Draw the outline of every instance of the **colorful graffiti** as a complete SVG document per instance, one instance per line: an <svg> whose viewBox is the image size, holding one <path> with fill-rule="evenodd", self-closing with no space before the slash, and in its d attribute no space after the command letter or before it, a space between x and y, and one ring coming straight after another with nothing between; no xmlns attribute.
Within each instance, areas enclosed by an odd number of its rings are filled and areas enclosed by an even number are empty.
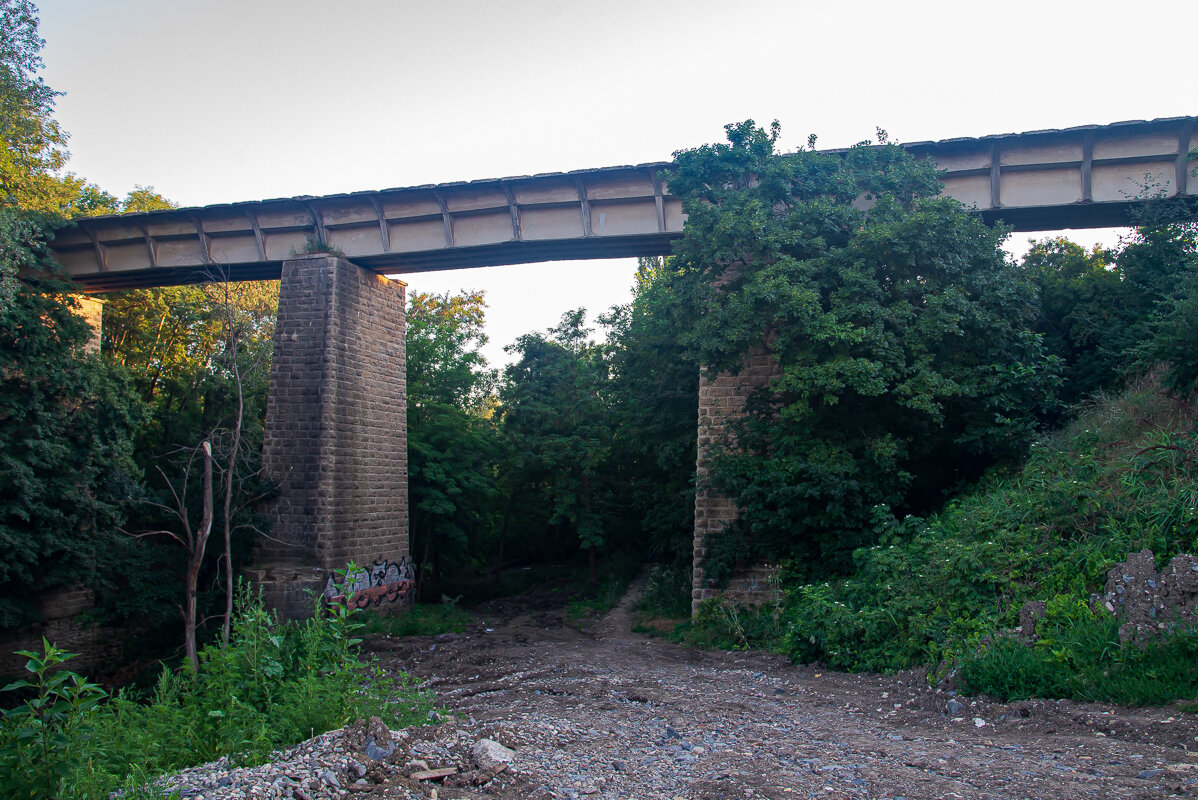
<svg viewBox="0 0 1198 800"><path fill-rule="evenodd" d="M357 567L346 574L329 573L323 596L328 603L344 603L357 608L365 608L372 605L377 606L384 602L407 601L414 591L414 568L409 559L405 557L396 562L378 559L369 567Z"/></svg>

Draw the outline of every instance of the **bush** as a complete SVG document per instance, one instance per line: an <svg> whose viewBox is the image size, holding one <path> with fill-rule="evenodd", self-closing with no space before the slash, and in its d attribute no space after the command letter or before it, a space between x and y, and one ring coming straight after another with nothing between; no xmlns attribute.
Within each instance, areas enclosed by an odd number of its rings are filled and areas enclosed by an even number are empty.
<svg viewBox="0 0 1198 800"><path fill-rule="evenodd" d="M47 793L20 796L101 798L118 788L136 786L157 775L226 756L242 764L263 763L276 750L364 717L379 716L393 728L423 723L432 705L429 695L414 689L405 675L395 679L358 657L356 635L362 626L356 611L338 605L301 623L281 623L248 588L241 588L233 633L228 646L209 645L200 652L200 672L163 670L148 703L123 694L92 710L84 708L63 724L56 777L60 784ZM0 758L41 758L15 722L7 714L0 729Z"/></svg>
<svg viewBox="0 0 1198 800"><path fill-rule="evenodd" d="M657 617L673 619L689 617L691 610L691 571L688 566L678 565L654 565L649 569L636 610Z"/></svg>
<svg viewBox="0 0 1198 800"><path fill-rule="evenodd" d="M964 692L986 694L1004 701L1043 697L1117 703L1123 705L1157 705L1198 694L1198 634L1192 633L1168 638L1143 647L1119 642L1117 619L1105 613L1098 617L1074 598L1058 598L1049 602L1046 617L1037 625L1039 638L1034 644L1010 637L998 637L963 660L958 676Z"/></svg>
<svg viewBox="0 0 1198 800"><path fill-rule="evenodd" d="M949 667L974 651L985 636L1017 624L1018 609L1028 600L1048 600L1059 596L1083 603L1105 582L1105 572L1132 552L1148 546L1162 559L1195 547L1198 531L1198 461L1191 456L1198 445L1193 419L1185 404L1162 395L1157 378L1148 378L1122 395L1099 400L1066 430L1033 446L1031 458L1021 471L993 473L981 486L949 503L941 513L926 519L910 517L884 531L880 544L853 553L854 575L832 583L789 585L785 621L787 651L796 661L820 661L838 669L890 671L925 665Z"/></svg>
<svg viewBox="0 0 1198 800"><path fill-rule="evenodd" d="M778 608L769 606L757 608L715 599L710 599L702 602L692 620L679 624L670 638L675 641L692 646L716 648L727 650L749 650L753 649L778 650L783 631Z"/></svg>

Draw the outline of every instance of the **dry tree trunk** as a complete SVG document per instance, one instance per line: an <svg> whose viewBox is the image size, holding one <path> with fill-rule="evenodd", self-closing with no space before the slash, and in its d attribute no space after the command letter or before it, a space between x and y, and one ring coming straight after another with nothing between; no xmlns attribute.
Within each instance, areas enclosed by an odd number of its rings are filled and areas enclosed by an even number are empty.
<svg viewBox="0 0 1198 800"><path fill-rule="evenodd" d="M227 459L224 486L223 524L226 589L226 604L222 632L222 644L227 647L230 639L234 597L234 583L231 542L231 508L237 460L243 423L244 407L244 398L242 378L240 372L238 337L234 324L227 279L224 283L225 301L225 320L227 328L229 352L237 391L237 411L232 433L230 447Z"/></svg>
<svg viewBox="0 0 1198 800"><path fill-rule="evenodd" d="M195 672L200 671L196 643L196 611L198 578L213 520L212 463L212 451L210 442L204 441L201 445L203 453L203 484L202 515L199 527L196 531L194 537L190 537L185 589L186 593L184 614L186 655Z"/></svg>

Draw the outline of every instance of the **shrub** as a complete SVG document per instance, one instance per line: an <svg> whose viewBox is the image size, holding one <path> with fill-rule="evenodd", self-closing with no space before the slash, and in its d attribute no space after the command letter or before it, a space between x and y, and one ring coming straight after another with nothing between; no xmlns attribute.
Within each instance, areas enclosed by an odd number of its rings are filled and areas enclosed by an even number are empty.
<svg viewBox="0 0 1198 800"><path fill-rule="evenodd" d="M750 607L716 599L708 599L700 604L693 619L678 626L670 639L692 646L717 648L727 650L747 650L754 649L777 650L782 633L778 608L770 606L762 607Z"/></svg>
<svg viewBox="0 0 1198 800"><path fill-rule="evenodd" d="M673 619L687 617L691 614L691 571L688 566L678 565L655 565L650 567L636 609L654 616Z"/></svg>
<svg viewBox="0 0 1198 800"><path fill-rule="evenodd" d="M1118 621L1107 613L1097 616L1074 598L1057 598L1049 602L1046 616L1038 625L1039 639L1033 644L1007 636L998 637L963 660L958 676L963 691L989 695L1004 701L1046 697L1118 703L1124 705L1155 705L1198 694L1198 635L1191 633L1172 637L1143 646L1119 642Z"/></svg>
<svg viewBox="0 0 1198 800"><path fill-rule="evenodd" d="M1163 558L1194 547L1198 534L1198 462L1189 456L1197 445L1193 421L1184 404L1163 396L1157 379L1150 377L1120 396L1101 399L1061 433L1034 445L1029 461L1020 472L996 472L974 490L950 502L940 513L926 519L910 517L884 531L879 545L854 551L854 574L837 582L789 585L785 621L787 651L796 661L820 661L839 669L889 671L924 665L949 667L974 651L985 636L1016 625L1018 610L1025 601L1059 597L1082 603L1105 582L1105 572L1131 552L1147 546ZM995 644L995 657L1023 658L1004 644Z"/></svg>
<svg viewBox="0 0 1198 800"><path fill-rule="evenodd" d="M7 764L40 763L60 785L38 793L15 796L101 798L118 788L137 788L159 774L226 756L243 764L263 763L276 750L360 718L379 716L393 728L423 723L432 705L429 694L415 690L407 676L393 677L359 658L356 635L362 627L357 611L339 605L300 623L280 623L255 594L243 586L239 594L232 636L227 646L209 645L200 652L201 669L163 670L147 703L123 693L100 706L96 689L71 673L58 673L24 686L46 684L43 722L29 723L30 716L10 711L0 729L0 757ZM52 737L56 758L43 760L38 737ZM44 662L62 654L48 645ZM21 732L32 726L37 735Z"/></svg>

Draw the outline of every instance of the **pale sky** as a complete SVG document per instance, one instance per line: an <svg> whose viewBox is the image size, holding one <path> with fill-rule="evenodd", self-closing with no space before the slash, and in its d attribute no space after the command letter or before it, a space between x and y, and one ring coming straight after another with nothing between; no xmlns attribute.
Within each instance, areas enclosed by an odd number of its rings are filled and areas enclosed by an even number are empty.
<svg viewBox="0 0 1198 800"><path fill-rule="evenodd" d="M666 160L678 149L722 140L723 124L746 119L782 121L784 148L793 150L815 132L820 147L841 147L872 137L877 126L904 142L1198 114L1193 88L1193 52L1184 33L1198 22L1192 0L986 2L829 2L746 0L422 0L41 0L44 78L60 92L56 116L70 134L71 170L120 197L140 183L185 206L376 189ZM630 296L633 260L500 267L405 276L413 291L484 289L490 302L488 358L503 361L502 347L521 333L553 325L565 310L585 305L593 316ZM1084 243L1115 240L1110 231L1073 236ZM1011 249L1022 251L1028 235L1016 233Z"/></svg>

